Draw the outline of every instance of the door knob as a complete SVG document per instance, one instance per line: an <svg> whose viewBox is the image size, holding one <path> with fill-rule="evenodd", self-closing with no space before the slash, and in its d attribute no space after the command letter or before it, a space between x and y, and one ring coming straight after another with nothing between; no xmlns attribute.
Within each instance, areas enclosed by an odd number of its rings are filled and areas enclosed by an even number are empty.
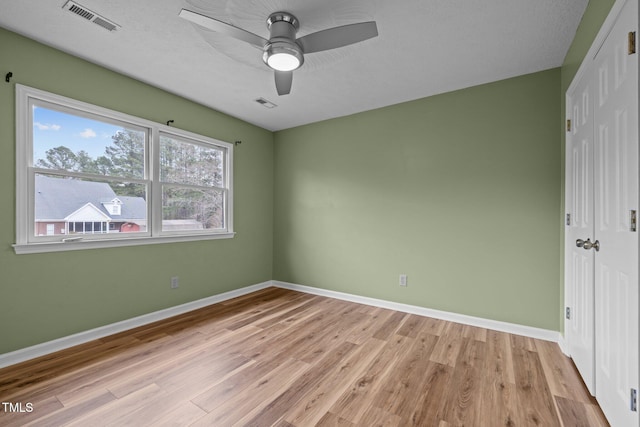
<svg viewBox="0 0 640 427"><path fill-rule="evenodd" d="M595 242L591 242L590 239L586 239L588 240L584 242L583 247L586 250L594 249L597 251L599 251L600 247L599 241L597 239Z"/></svg>
<svg viewBox="0 0 640 427"><path fill-rule="evenodd" d="M576 246L579 248L583 247L585 243L584 240L580 239L577 239L576 242Z"/></svg>

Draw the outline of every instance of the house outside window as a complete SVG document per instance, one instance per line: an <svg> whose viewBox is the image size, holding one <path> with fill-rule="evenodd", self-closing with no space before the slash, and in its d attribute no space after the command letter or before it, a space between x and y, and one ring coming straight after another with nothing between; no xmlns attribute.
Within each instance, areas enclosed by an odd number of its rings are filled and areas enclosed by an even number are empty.
<svg viewBox="0 0 640 427"><path fill-rule="evenodd" d="M17 194L16 253L22 253L222 238L232 237L232 144L220 141L20 85L16 85L17 131Z"/></svg>

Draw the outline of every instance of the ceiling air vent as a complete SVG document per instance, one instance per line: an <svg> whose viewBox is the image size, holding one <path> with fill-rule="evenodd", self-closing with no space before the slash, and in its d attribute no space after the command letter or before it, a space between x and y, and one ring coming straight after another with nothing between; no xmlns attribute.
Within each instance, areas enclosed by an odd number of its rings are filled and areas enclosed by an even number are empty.
<svg viewBox="0 0 640 427"><path fill-rule="evenodd" d="M67 10L72 13L89 21L109 31L114 31L120 26L113 22L95 13L73 1L69 0L64 4L63 9Z"/></svg>
<svg viewBox="0 0 640 427"><path fill-rule="evenodd" d="M259 98L254 101L260 104L266 108L270 108L269 109L277 107L277 105L263 98Z"/></svg>

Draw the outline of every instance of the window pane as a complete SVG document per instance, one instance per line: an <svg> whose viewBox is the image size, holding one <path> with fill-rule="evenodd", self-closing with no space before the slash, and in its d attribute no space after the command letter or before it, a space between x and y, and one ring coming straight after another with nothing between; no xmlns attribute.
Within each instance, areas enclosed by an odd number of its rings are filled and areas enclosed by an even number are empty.
<svg viewBox="0 0 640 427"><path fill-rule="evenodd" d="M16 242L15 253L31 253L97 247L127 246L151 242L203 240L233 237L232 177L233 173L233 144L156 123L120 112L16 84ZM75 246L62 244L73 240L83 240Z"/></svg>
<svg viewBox="0 0 640 427"><path fill-rule="evenodd" d="M163 188L163 214L162 231L169 231L192 230L215 229L220 229L224 228L223 192L213 189L207 190L164 185Z"/></svg>
<svg viewBox="0 0 640 427"><path fill-rule="evenodd" d="M218 148L205 146L188 142L164 135L160 135L160 178L163 182L167 182L201 186L210 186L223 187L223 150Z"/></svg>
<svg viewBox="0 0 640 427"><path fill-rule="evenodd" d="M147 230L146 185L123 182L104 182L36 174L35 179L35 236L52 235L97 234L143 232ZM114 214L113 204L120 206L119 215Z"/></svg>
<svg viewBox="0 0 640 427"><path fill-rule="evenodd" d="M38 106L34 106L32 111L33 117L33 163L34 167L128 178L144 179L145 131L119 126L109 123Z"/></svg>

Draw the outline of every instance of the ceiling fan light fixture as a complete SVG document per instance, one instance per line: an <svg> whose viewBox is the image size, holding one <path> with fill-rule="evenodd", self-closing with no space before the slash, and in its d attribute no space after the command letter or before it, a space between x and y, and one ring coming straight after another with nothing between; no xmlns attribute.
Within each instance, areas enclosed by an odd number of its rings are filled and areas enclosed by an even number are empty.
<svg viewBox="0 0 640 427"><path fill-rule="evenodd" d="M263 60L270 68L279 71L292 71L300 67L304 61L303 54L297 45L291 43L278 41L276 42L269 43L264 47Z"/></svg>
<svg viewBox="0 0 640 427"><path fill-rule="evenodd" d="M270 56L267 61L267 64L272 68L279 71L292 71L300 67L300 61L294 56L287 53L275 53Z"/></svg>
<svg viewBox="0 0 640 427"><path fill-rule="evenodd" d="M296 36L300 23L295 16L287 12L276 12L269 15L266 22L269 33L269 40L251 32L214 18L185 9L181 9L179 16L204 28L227 35L261 49L263 62L274 71L275 85L279 96L289 94L292 86L293 72L304 64L304 54L319 52L339 48L364 41L377 36L378 32L375 21L371 21L345 25L331 28L307 34L300 38Z"/></svg>

